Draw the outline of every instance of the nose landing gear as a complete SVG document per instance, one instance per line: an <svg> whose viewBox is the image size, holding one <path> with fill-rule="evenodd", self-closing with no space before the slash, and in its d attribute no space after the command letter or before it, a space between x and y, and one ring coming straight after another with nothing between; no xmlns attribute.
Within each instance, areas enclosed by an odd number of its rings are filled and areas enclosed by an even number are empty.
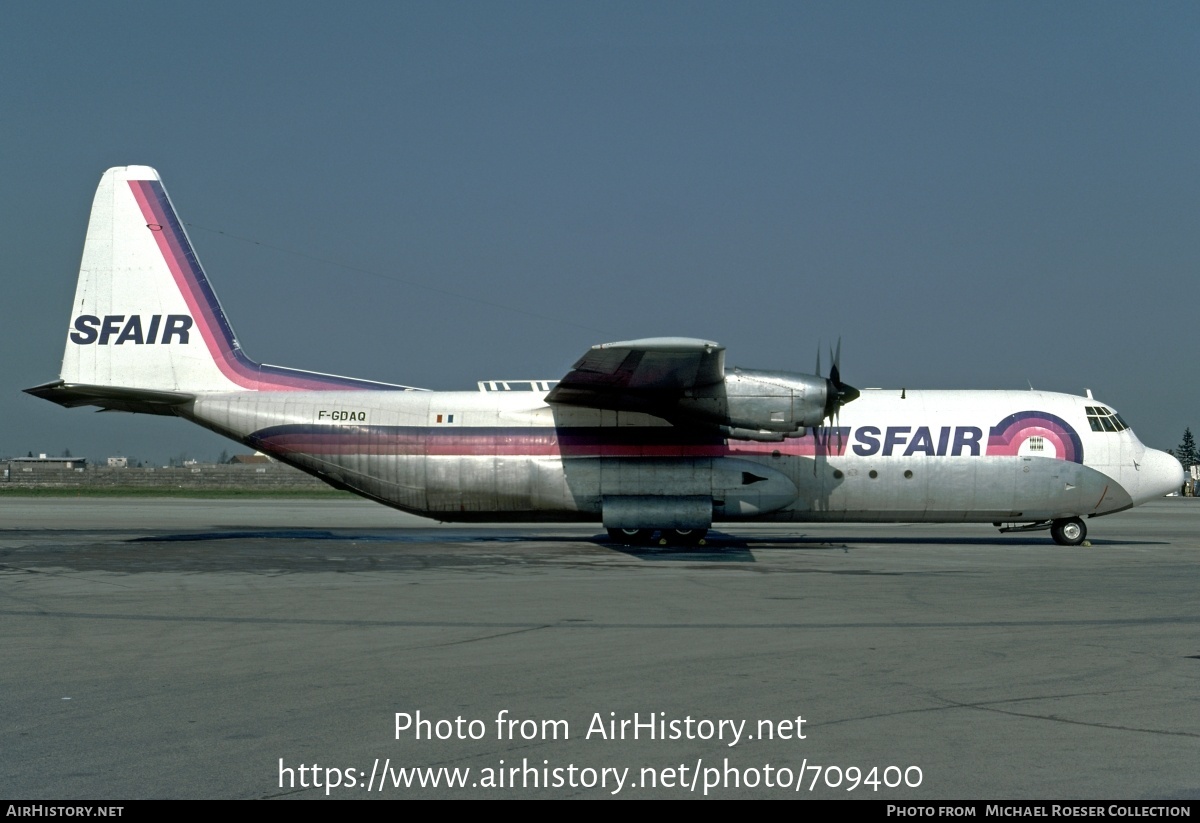
<svg viewBox="0 0 1200 823"><path fill-rule="evenodd" d="M1054 520L1051 525L1051 533L1054 540L1059 546L1077 546L1083 543L1086 538L1087 528L1083 521L1077 517Z"/></svg>

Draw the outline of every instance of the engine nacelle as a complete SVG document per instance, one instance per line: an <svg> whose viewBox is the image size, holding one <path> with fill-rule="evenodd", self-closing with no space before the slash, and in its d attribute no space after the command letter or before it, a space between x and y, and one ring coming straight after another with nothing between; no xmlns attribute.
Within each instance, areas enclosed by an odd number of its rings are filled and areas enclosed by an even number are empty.
<svg viewBox="0 0 1200 823"><path fill-rule="evenodd" d="M750 432L791 434L808 427L821 425L826 415L831 391L829 381L819 376L743 369L735 369L726 373L722 383L687 393L678 400L677 407L682 417L700 422L712 423Z"/></svg>

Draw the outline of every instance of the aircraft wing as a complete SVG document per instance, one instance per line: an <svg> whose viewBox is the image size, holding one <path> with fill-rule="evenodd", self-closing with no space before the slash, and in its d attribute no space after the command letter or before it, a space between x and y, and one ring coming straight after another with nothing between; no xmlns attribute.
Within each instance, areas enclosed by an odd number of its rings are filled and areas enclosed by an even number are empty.
<svg viewBox="0 0 1200 823"><path fill-rule="evenodd" d="M713 341L673 338L653 338L601 344L592 347L573 367L547 396L547 402L587 407L659 413L674 406L675 402L689 390L718 385L724 380L724 347Z"/></svg>

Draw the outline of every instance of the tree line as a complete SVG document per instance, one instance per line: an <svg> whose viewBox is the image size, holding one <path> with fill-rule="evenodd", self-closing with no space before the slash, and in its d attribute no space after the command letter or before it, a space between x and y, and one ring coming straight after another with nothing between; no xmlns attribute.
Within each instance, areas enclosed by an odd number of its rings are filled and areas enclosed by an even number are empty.
<svg viewBox="0 0 1200 823"><path fill-rule="evenodd" d="M1191 466L1200 463L1200 453L1198 453L1195 441L1189 427L1185 429L1181 443L1174 449L1168 449L1168 453L1173 455L1186 469Z"/></svg>

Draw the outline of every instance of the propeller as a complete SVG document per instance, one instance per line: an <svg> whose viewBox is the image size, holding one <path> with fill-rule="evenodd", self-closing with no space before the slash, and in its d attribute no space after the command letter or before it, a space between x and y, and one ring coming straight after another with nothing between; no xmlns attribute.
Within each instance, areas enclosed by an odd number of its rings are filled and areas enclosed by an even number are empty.
<svg viewBox="0 0 1200 823"><path fill-rule="evenodd" d="M841 340L839 336L836 349L830 347L831 368L826 383L826 401L824 411L824 419L830 420L837 432L838 444L838 453L842 448L842 433L839 424L840 410L843 405L856 399L860 396L859 390L841 381L840 372L840 362ZM821 376L821 347L818 343L816 370L817 377ZM817 466L814 462L814 474Z"/></svg>
<svg viewBox="0 0 1200 823"><path fill-rule="evenodd" d="M836 351L830 346L830 355L832 364L827 382L827 395L824 413L826 419L836 419L842 406L856 399L860 396L859 390L843 382L840 375L840 362L841 340L839 336ZM821 364L820 349L818 345L817 362L817 376L821 375Z"/></svg>

